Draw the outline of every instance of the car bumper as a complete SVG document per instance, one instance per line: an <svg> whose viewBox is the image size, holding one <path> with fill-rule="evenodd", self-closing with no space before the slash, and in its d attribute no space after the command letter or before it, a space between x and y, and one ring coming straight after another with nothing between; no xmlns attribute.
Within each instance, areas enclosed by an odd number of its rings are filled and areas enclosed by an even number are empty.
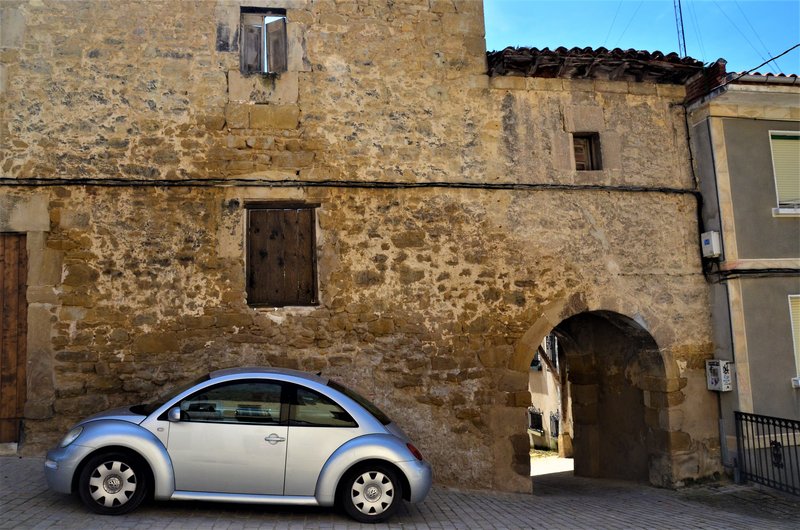
<svg viewBox="0 0 800 530"><path fill-rule="evenodd" d="M425 461L411 461L401 462L396 464L405 475L408 481L410 489L410 495L409 502L416 503L423 501L427 495L432 485L432 470L430 464Z"/></svg>
<svg viewBox="0 0 800 530"><path fill-rule="evenodd" d="M72 487L73 477L80 462L92 452L92 448L74 444L64 447L59 447L49 451L46 457L44 468L45 477L49 488L57 492L64 493L72 493Z"/></svg>

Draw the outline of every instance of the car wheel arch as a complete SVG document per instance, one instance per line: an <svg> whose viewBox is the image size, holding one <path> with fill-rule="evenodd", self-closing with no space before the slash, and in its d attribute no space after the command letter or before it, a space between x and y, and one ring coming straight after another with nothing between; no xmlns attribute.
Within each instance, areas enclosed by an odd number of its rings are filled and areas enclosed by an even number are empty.
<svg viewBox="0 0 800 530"><path fill-rule="evenodd" d="M385 434L368 434L348 441L333 452L323 467L318 478L315 496L320 506L333 506L336 502L341 481L352 468L364 463L375 462L390 465L397 473L403 482L404 498L410 490L408 478L396 463L408 460L414 457L409 454L404 442L394 436Z"/></svg>
<svg viewBox="0 0 800 530"><path fill-rule="evenodd" d="M71 488L73 493L77 492L79 485L80 477L86 465L97 456L102 454L123 453L139 461L147 475L149 487L148 495L151 499L154 493L153 488L155 478L153 472L152 467L146 458L137 451L126 446L120 445L110 445L97 448L85 456L76 467L72 477Z"/></svg>
<svg viewBox="0 0 800 530"><path fill-rule="evenodd" d="M354 462L350 467L349 466L339 478L336 489L336 499L339 500L346 483L345 479L353 469L377 465L389 467L396 475L400 479L403 495L403 500L410 501L410 484L408 479L405 474L397 465L390 461L382 459L370 458Z"/></svg>
<svg viewBox="0 0 800 530"><path fill-rule="evenodd" d="M83 466L94 456L103 452L123 452L134 455L144 463L150 478L151 495L158 500L165 500L170 498L175 490L174 472L171 459L166 449L159 439L149 431L136 424L113 420L101 421L84 423L84 430L79 439L74 442L93 448L81 461L74 472L72 479L72 490L76 492L75 485Z"/></svg>
<svg viewBox="0 0 800 530"><path fill-rule="evenodd" d="M357 463L346 472L340 481L337 491L337 497L336 506L343 511L351 518L363 524L372 524L384 522L390 518L396 513L406 495L407 483L402 472L396 465L381 459L367 459Z"/></svg>

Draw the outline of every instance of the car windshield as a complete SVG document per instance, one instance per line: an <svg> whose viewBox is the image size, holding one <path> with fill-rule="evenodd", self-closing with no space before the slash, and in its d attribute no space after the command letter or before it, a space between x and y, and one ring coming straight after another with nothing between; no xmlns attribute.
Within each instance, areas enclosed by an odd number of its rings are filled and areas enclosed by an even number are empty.
<svg viewBox="0 0 800 530"><path fill-rule="evenodd" d="M205 374L179 386L170 388L162 393L152 401L130 407L130 410L137 414L148 415L152 413L173 397L198 384L209 379L209 374Z"/></svg>
<svg viewBox="0 0 800 530"><path fill-rule="evenodd" d="M373 403L353 390L333 380L328 380L327 385L328 386L344 394L351 399L355 401L369 412L384 425L387 425L393 421Z"/></svg>

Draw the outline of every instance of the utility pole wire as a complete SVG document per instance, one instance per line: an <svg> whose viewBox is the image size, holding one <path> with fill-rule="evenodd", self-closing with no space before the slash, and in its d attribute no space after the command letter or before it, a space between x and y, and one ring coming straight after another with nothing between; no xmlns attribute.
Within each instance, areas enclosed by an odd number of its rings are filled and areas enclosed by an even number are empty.
<svg viewBox="0 0 800 530"><path fill-rule="evenodd" d="M767 64L771 61L775 59L779 58L788 53L799 47L800 47L800 43L799 43L786 50L780 54L774 57L770 57L769 59L755 67L747 71L741 73L737 76L729 81L724 82L716 87L709 91L709 93L717 89L725 86L733 82Z"/></svg>
<svg viewBox="0 0 800 530"><path fill-rule="evenodd" d="M692 2L688 2L688 7L691 18L693 22L693 27L696 38L699 45L701 54L701 58L705 61L707 57L704 47L701 35L699 31L700 25L697 18L696 10Z"/></svg>
<svg viewBox="0 0 800 530"><path fill-rule="evenodd" d="M637 5L636 9L628 22L619 38L618 37L617 44L613 47L617 48L619 44L632 23L643 4L645 0L643 0Z"/></svg>
<svg viewBox="0 0 800 530"><path fill-rule="evenodd" d="M747 36L739 27L733 20L722 8L716 0L714 0L713 3L725 17L741 35L752 49L764 60L764 56L759 49L756 48ZM770 60L766 60L764 64L770 62Z"/></svg>
<svg viewBox="0 0 800 530"><path fill-rule="evenodd" d="M623 3L623 0L620 0L612 20L611 26L608 31L608 32L603 42L603 43L604 48L606 44L615 24L618 15Z"/></svg>
<svg viewBox="0 0 800 530"><path fill-rule="evenodd" d="M743 17L745 21L753 32L765 51L766 51L769 56L769 49L764 43L759 34L755 29L750 22L748 18L742 9L738 1L734 1L735 5L736 5ZM783 73L782 69L776 61L772 61L779 73Z"/></svg>
<svg viewBox="0 0 800 530"><path fill-rule="evenodd" d="M800 43L798 43L786 50L780 54L774 57L770 57L769 59L755 67L741 74L736 79L744 75L748 74L774 60L775 59L779 58L797 48L800 47Z"/></svg>

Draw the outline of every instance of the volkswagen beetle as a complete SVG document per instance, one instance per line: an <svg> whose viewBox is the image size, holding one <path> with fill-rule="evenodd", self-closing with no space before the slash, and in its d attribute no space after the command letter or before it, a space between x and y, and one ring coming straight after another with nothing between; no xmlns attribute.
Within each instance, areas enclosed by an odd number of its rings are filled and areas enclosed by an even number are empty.
<svg viewBox="0 0 800 530"><path fill-rule="evenodd" d="M340 505L357 522L379 523L394 514L403 499L413 503L423 501L432 484L431 468L400 428L368 400L333 380L297 371L267 368L240 368L215 371L152 402L103 412L79 421L47 456L44 470L49 487L58 492L77 493L84 504L96 513L114 515L126 513L136 508L148 495L158 500L186 500L322 506Z"/></svg>

